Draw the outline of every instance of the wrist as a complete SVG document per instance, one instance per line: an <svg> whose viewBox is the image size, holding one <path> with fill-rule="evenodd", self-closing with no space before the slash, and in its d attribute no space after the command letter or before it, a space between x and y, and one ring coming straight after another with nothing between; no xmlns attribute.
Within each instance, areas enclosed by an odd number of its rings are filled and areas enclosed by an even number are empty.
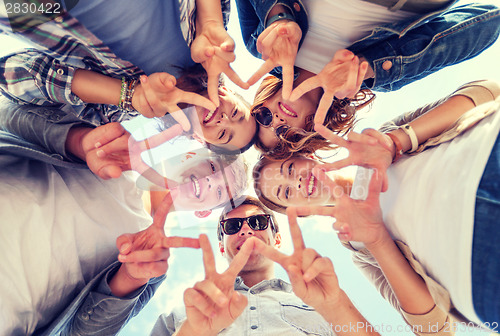
<svg viewBox="0 0 500 336"><path fill-rule="evenodd" d="M393 242L392 238L386 229L384 223L379 224L383 229L382 228L377 236L376 234L376 239L370 242L365 242L365 245L368 250L374 254L376 254L377 251L382 250L389 244L393 244Z"/></svg>
<svg viewBox="0 0 500 336"><path fill-rule="evenodd" d="M70 129L67 136L65 146L66 151L86 162L86 152L83 146L83 140L86 135L94 129L89 127L83 126L75 126Z"/></svg>
<svg viewBox="0 0 500 336"><path fill-rule="evenodd" d="M139 279L134 277L130 275L126 268L126 264L122 264L116 273L111 280L109 284L112 294L118 297L123 297L143 286L147 283L149 279L145 278Z"/></svg>
<svg viewBox="0 0 500 336"><path fill-rule="evenodd" d="M188 336L196 335L199 336L215 336L220 332L211 331L204 329L206 330L197 330L197 329L193 327L188 318L185 321L181 326L180 330L174 335L179 336L183 335Z"/></svg>

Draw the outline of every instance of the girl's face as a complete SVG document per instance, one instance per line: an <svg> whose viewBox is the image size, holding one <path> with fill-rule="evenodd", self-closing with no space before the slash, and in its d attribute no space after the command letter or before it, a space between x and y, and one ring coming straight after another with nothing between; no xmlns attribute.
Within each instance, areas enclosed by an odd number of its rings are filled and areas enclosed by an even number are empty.
<svg viewBox="0 0 500 336"><path fill-rule="evenodd" d="M219 90L220 105L216 110L212 112L204 108L196 107L196 113L191 114L189 118L196 136L211 144L228 148L228 150L235 150L245 147L253 138L257 129L255 118L251 116L249 108L237 97L231 92L222 86Z"/></svg>
<svg viewBox="0 0 500 336"><path fill-rule="evenodd" d="M332 186L324 184L320 181L312 174L312 170L319 162L302 157L293 157L285 161L277 161L267 165L260 172L260 189L264 196L273 202L285 207L292 206L317 205L326 205L331 203L332 193Z"/></svg>
<svg viewBox="0 0 500 336"><path fill-rule="evenodd" d="M282 125L286 125L298 128L305 129L307 120L311 116L313 116L316 111L321 91L321 89L315 89L306 93L297 100L293 102L282 99L282 88L275 95L270 98L263 104L262 108L267 108L272 114L272 123L267 127L259 127L258 136L261 142L268 148L273 148L278 144L279 140L274 130ZM294 82L294 86L300 84Z"/></svg>
<svg viewBox="0 0 500 336"><path fill-rule="evenodd" d="M229 193L236 195L237 190L234 190L235 182L236 177L234 175L230 165L225 168L219 160L206 159L190 167L183 171L180 175L181 176L173 179L181 183L172 192L174 199L174 207L178 210L205 210L212 209L220 205L229 201L230 197ZM233 164L237 164L236 160Z"/></svg>

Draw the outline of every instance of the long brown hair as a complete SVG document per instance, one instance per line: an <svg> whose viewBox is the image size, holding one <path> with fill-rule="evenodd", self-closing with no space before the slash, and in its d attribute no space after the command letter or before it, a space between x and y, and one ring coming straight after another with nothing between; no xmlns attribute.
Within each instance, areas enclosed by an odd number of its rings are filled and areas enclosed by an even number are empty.
<svg viewBox="0 0 500 336"><path fill-rule="evenodd" d="M304 129L296 128L289 128L285 133L280 135L278 144L273 148L268 148L261 142L258 136L255 142L255 146L267 157L276 160L285 160L295 154L302 155L314 154L318 150L328 150L336 148L314 130L314 115L310 115L306 120L306 125ZM355 112L372 102L375 96L370 89L362 89L352 98L339 99L335 98L327 113L324 124L328 128L342 136L348 133L353 127L355 123ZM274 76L266 76L258 89L252 106L250 111L253 115L259 112L265 102L276 94L282 87L282 81Z"/></svg>
<svg viewBox="0 0 500 336"><path fill-rule="evenodd" d="M284 214L286 213L286 208L288 207L276 203L266 197L262 191L261 185L261 181L264 175L262 172L268 165L277 161L277 160L265 156L261 156L259 160L255 165L253 169L252 175L254 183L254 189L257 196L260 201L268 208L279 213ZM353 182L352 178L341 177L343 176L336 176L335 183L341 187L345 193L350 194ZM305 156L301 155L294 154L293 157L307 158ZM279 160L280 162L288 160L287 159L283 160ZM317 159L312 159L318 161L322 162ZM291 155L289 158L293 156Z"/></svg>

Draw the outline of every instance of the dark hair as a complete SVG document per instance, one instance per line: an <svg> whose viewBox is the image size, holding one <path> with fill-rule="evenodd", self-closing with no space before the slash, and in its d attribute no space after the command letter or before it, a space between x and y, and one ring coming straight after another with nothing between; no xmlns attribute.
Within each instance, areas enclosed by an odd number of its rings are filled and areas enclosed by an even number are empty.
<svg viewBox="0 0 500 336"><path fill-rule="evenodd" d="M197 64L188 68L181 68L181 75L177 80L177 87L182 90L196 93L202 95L208 92L207 91L208 75L202 65L197 63ZM207 143L208 148L216 153L230 155L240 154L248 150L255 143L258 132L258 128L256 128L256 133L246 145L241 148L232 150L213 144ZM249 109L251 108L250 104L237 92L232 92L237 99L246 107ZM224 85L224 81L222 76L219 76L219 87ZM182 109L184 107L179 104Z"/></svg>
<svg viewBox="0 0 500 336"><path fill-rule="evenodd" d="M278 160L285 160L294 154L303 155L313 154L318 150L326 150L335 149L337 146L331 146L330 142L314 131L314 115L310 115L306 120L306 124L304 129L298 128L290 128L283 134L279 136L279 143L273 148L268 148L257 138L254 145L266 156ZM362 89L352 98L339 99L335 98L327 113L324 124L326 127L340 135L345 135L352 129L355 123L355 112L372 102L375 96L370 89ZM262 107L264 103L278 92L282 87L282 81L274 76L267 76L262 82L256 94L251 110L251 114L257 114Z"/></svg>
<svg viewBox="0 0 500 336"><path fill-rule="evenodd" d="M234 200L234 203L226 205L223 209L220 215L217 228L217 236L219 241L223 240L224 233L220 224L220 221L226 219L227 214L232 211L243 205L252 205L257 207L261 209L265 214L270 215L271 219L271 227L274 237L279 231L279 227L273 212L268 209L264 204L257 199L248 195L244 195L239 198ZM233 205L238 203L237 207Z"/></svg>

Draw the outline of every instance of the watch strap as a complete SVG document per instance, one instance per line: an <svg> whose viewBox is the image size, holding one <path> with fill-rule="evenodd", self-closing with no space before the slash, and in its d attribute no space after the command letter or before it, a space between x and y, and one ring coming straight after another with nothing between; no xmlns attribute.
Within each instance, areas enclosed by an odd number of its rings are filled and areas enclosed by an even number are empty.
<svg viewBox="0 0 500 336"><path fill-rule="evenodd" d="M270 26L273 23L277 21L285 19L293 21L295 21L295 17L291 14L286 12L281 12L269 18L266 23L266 28Z"/></svg>

